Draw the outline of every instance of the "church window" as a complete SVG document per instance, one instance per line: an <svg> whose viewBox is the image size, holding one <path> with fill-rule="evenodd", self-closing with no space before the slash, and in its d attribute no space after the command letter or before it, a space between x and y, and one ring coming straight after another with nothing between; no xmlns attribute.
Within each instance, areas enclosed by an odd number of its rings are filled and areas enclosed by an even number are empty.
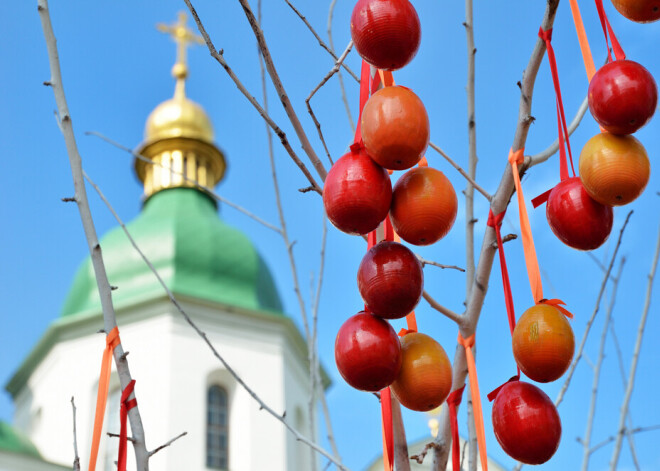
<svg viewBox="0 0 660 471"><path fill-rule="evenodd" d="M227 391L222 387L217 385L213 385L208 388L207 399L206 464L208 468L224 470L228 468L228 442L229 438L228 429L228 398Z"/></svg>

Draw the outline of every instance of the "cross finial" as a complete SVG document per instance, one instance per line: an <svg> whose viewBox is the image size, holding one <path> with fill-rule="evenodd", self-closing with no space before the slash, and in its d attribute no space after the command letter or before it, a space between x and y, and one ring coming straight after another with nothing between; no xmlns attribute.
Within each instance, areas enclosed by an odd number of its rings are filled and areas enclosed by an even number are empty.
<svg viewBox="0 0 660 471"><path fill-rule="evenodd" d="M162 23L156 25L159 31L170 35L177 45L177 59L175 64L172 69L172 74L177 80L177 88L183 88L178 85L183 82L187 76L186 49L189 44L204 44L203 38L194 34L194 32L186 26L186 14L183 12L178 12L178 22L171 25L167 25Z"/></svg>

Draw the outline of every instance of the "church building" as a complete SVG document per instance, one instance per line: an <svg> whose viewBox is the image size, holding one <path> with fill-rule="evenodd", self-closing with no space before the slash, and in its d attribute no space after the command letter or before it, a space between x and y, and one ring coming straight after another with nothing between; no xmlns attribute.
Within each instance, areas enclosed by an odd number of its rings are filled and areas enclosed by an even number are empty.
<svg viewBox="0 0 660 471"><path fill-rule="evenodd" d="M285 413L290 424L308 436L310 387L306 343L290 318L285 315L271 273L248 236L221 221L216 200L205 188L214 188L224 176L226 159L215 143L212 125L203 108L186 96L186 45L201 40L186 27L183 13L176 24L159 28L172 35L178 46L177 61L172 70L175 81L174 97L158 105L146 120L144 141L136 151L135 170L144 187L144 205L139 215L126 227L182 306L241 378L273 409ZM184 432L188 434L152 456L149 467L156 471L263 471L310 470L312 454L278 421L265 412L221 364L170 301L161 285L119 226L104 236L100 242L110 284L121 338L136 383L135 390L149 449L155 448ZM77 442L83 470L87 470L102 352L105 346L102 311L90 257L78 269L59 317L54 320L6 385L15 405L13 425L0 422L0 471L59 471L71 468L74 456L71 397L77 406ZM96 470L116 470L118 439L104 432L118 434L120 385L113 366L103 436ZM133 454L129 444L128 469L135 469Z"/></svg>

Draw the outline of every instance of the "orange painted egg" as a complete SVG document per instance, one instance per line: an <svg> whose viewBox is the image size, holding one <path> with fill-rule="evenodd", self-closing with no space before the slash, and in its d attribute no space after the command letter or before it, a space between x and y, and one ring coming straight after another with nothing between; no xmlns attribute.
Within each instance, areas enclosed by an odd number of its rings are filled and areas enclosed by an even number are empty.
<svg viewBox="0 0 660 471"><path fill-rule="evenodd" d="M452 184L443 173L438 170L428 167L419 167L410 170L403 175L394 186L390 211L391 220L395 230L403 240L415 245L430 245L444 237L452 227L457 213L457 198Z"/></svg>
<svg viewBox="0 0 660 471"><path fill-rule="evenodd" d="M660 17L660 0L611 0L616 9L625 17L633 21L641 23L645 23L657 21Z"/></svg>
<svg viewBox="0 0 660 471"><path fill-rule="evenodd" d="M604 132L591 138L585 145L580 155L579 168L580 177L587 193L595 200L603 204L611 206L618 206L628 204L640 196L649 181L650 173L650 163L645 149L635 137L628 135L619 136Z"/></svg>
<svg viewBox="0 0 660 471"><path fill-rule="evenodd" d="M401 404L409 409L422 412L431 410L442 404L446 399L450 391L452 383L452 368L448 356L440 344L426 334L413 332L407 334L401 339L402 355L402 364L397 378L390 386L392 391Z"/></svg>
<svg viewBox="0 0 660 471"><path fill-rule="evenodd" d="M372 95L364 106L361 121L361 131L365 147L369 155L380 165L391 170L405 170L416 164L423 156L429 143L430 133L428 116L425 108L418 96L406 87L398 86L384 87Z"/></svg>
<svg viewBox="0 0 660 471"><path fill-rule="evenodd" d="M513 351L514 357L522 372L532 380L543 383L554 381L563 375L572 361L575 345L573 332L564 314L558 309L550 305L538 304L525 311L518 321L513 333Z"/></svg>

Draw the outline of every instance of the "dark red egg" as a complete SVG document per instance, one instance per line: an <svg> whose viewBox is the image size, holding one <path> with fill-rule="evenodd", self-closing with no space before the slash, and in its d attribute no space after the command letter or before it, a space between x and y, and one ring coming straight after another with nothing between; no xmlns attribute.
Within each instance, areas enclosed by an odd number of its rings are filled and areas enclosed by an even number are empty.
<svg viewBox="0 0 660 471"><path fill-rule="evenodd" d="M494 400L492 410L492 423L496 438L503 450L511 457L523 463L534 465L545 463L552 457L558 448L560 442L562 429L560 419L555 406L548 396L539 388L529 383L518 381L512 381L502 387Z"/></svg>
<svg viewBox="0 0 660 471"><path fill-rule="evenodd" d="M367 154L363 147L355 148L336 161L326 177L323 193L323 201L326 213L333 225L343 232L350 234L366 234L374 230L385 218L390 208L392 192L392 185L387 171L372 160Z"/></svg>
<svg viewBox="0 0 660 471"><path fill-rule="evenodd" d="M421 40L421 30L420 23L416 10L408 0L358 0L352 13L351 20L351 35L357 51L364 60L378 69L389 70L394 70L402 68L412 60L416 54Z"/></svg>
<svg viewBox="0 0 660 471"><path fill-rule="evenodd" d="M589 85L588 94L589 108L595 120L610 133L619 135L632 134L649 122L655 111L657 105L658 95L656 82L648 70L636 62L629 60L616 60L605 65L596 72Z"/></svg>
<svg viewBox="0 0 660 471"><path fill-rule="evenodd" d="M383 241L372 247L363 258L359 267L357 277L359 291L368 309L376 315L388 319L394 319L403 317L410 313L418 303L422 296L424 280L422 265L412 251L403 245L395 242Z"/></svg>
<svg viewBox="0 0 660 471"><path fill-rule="evenodd" d="M547 219L552 231L562 242L571 247L580 250L592 250L598 248L608 239L613 223L613 211L611 207L600 203L591 198L585 190L580 177L573 177L564 180L552 189L547 201L546 212Z"/></svg>
<svg viewBox="0 0 660 471"><path fill-rule="evenodd" d="M361 312L348 319L342 326L337 335L335 345L335 359L339 372L347 383L358 390L376 392L390 385L397 378L402 362L400 339L388 322L369 313Z"/></svg>

